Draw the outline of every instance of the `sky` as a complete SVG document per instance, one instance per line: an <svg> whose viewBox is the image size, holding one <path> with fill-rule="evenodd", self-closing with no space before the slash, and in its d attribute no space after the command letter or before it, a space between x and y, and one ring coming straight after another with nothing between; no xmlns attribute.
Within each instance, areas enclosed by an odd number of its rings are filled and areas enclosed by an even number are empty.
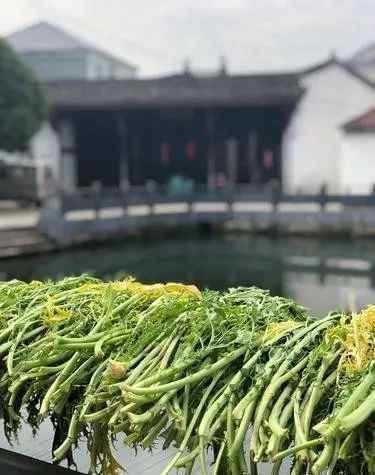
<svg viewBox="0 0 375 475"><path fill-rule="evenodd" d="M5 35L39 20L44 20L54 23L104 49L139 66L140 74L144 76L152 76L180 71L187 59L192 70L198 72L210 72L218 69L222 56L226 61L228 72L235 73L281 71L297 69L323 61L334 52L340 57L346 58L359 49L375 41L375 0L63 0L1 0L0 35Z"/></svg>

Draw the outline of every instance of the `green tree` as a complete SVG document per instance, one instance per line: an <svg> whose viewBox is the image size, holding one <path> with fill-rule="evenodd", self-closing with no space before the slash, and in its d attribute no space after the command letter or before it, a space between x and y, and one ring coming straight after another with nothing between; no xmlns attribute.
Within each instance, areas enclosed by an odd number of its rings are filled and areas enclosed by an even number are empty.
<svg viewBox="0 0 375 475"><path fill-rule="evenodd" d="M0 150L5 150L10 152L18 150L24 150L33 134L37 131L47 114L47 103L41 85L31 70L4 40L0 38Z"/></svg>

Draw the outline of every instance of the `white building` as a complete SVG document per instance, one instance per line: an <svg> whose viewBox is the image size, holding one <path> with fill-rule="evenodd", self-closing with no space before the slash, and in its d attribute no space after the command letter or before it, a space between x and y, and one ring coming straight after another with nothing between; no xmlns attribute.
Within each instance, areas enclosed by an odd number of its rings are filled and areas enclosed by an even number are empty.
<svg viewBox="0 0 375 475"><path fill-rule="evenodd" d="M53 80L78 79L83 80L122 79L135 77L137 68L124 60L119 59L68 33L59 27L45 22L39 22L16 32L6 37L6 41L12 46L35 71L40 78L47 81Z"/></svg>
<svg viewBox="0 0 375 475"><path fill-rule="evenodd" d="M125 61L117 58L68 33L59 27L45 22L39 22L7 36L6 40L11 46L35 72L43 82L56 81L69 81L74 80L85 81L118 80L135 78L138 68ZM30 141L29 154L40 166L39 183L43 182L43 171L47 166L52 172L51 183L68 192L73 191L76 186L77 175L74 155L72 154L74 137L67 121L62 121L58 124L57 131L53 129L49 123L44 123L41 128Z"/></svg>
<svg viewBox="0 0 375 475"><path fill-rule="evenodd" d="M340 160L341 180L343 192L351 194L367 194L372 193L375 189L375 108L345 124L342 129L343 130Z"/></svg>
<svg viewBox="0 0 375 475"><path fill-rule="evenodd" d="M368 192L372 189L375 168L370 158L375 154L374 134L355 133L341 127L375 106L375 45L359 51L349 62L341 62L334 57L323 63L291 76L298 87L298 80L304 91L283 134L281 149L281 178L283 190L288 193L318 193L324 184L329 193ZM68 89L73 95L74 101L96 89L101 100L117 102L106 93L111 90L116 91L116 97L126 97L129 103L149 84L145 80L133 81L136 71L135 67L95 48L85 41L78 39L56 26L42 22L19 31L7 37L7 41L34 69L42 80L46 82L46 91L50 87ZM59 186L66 191L73 191L77 183L77 149L74 127L66 116L54 122L55 131L46 124L32 140L30 149L33 158L50 167ZM161 80L150 83L151 101L160 92L166 83ZM247 95L255 94L256 84L252 86L254 77L246 82ZM253 163L259 168L262 155L260 148ZM219 80L223 83L234 77L225 75ZM237 156L237 151L232 147L227 154ZM236 168L232 159L231 174L236 175ZM278 80L276 76L276 83L268 94L273 95ZM216 91L213 85L208 92L211 96ZM256 123L245 123L251 129L256 127ZM165 96L170 93L169 86L165 87ZM74 87L78 84L78 93L74 96ZM280 149L278 139L277 154ZM189 95L193 90L190 84ZM266 123L271 130L270 121ZM198 87L199 80L193 89Z"/></svg>
<svg viewBox="0 0 375 475"><path fill-rule="evenodd" d="M348 63L352 67L366 77L375 82L375 43L374 43L360 50L351 57Z"/></svg>
<svg viewBox="0 0 375 475"><path fill-rule="evenodd" d="M342 147L342 131L341 126L375 105L375 89L372 83L350 67L333 58L328 61L310 69L301 74L301 82L305 90L304 94L299 102L283 137L282 152L282 174L284 191L291 193L305 192L310 193L317 193L324 184L329 192L342 192L346 191L347 182L343 182L342 168L340 155ZM358 171L365 176L370 172L366 167Z"/></svg>

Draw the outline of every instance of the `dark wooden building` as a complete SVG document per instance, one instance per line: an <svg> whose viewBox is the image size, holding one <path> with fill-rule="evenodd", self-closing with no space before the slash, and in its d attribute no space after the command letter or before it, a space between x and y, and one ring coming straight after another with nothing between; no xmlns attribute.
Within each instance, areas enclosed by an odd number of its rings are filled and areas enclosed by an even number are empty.
<svg viewBox="0 0 375 475"><path fill-rule="evenodd" d="M52 107L51 120L55 129L59 131L63 154L62 161L68 161L74 169L76 185L86 187L97 181L108 187L143 185L151 180L159 184L165 184L176 174L190 179L197 185L215 186L219 182L248 184L263 186L273 180L281 181L281 141L283 132L302 92L296 76L290 74L250 75L228 75L224 73L214 76L198 77L187 73L163 78L96 81L61 81L46 83L46 89Z"/></svg>

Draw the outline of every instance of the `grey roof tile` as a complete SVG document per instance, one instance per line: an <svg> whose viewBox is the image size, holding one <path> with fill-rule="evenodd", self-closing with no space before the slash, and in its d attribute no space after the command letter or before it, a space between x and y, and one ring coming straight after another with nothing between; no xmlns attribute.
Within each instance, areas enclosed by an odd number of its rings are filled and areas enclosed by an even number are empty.
<svg viewBox="0 0 375 475"><path fill-rule="evenodd" d="M103 51L89 43L67 32L63 29L55 25L42 21L15 32L7 36L6 40L18 53L23 54L41 53L46 52L62 53L70 51L86 51L95 52L100 55L104 56L118 63L120 63L130 68L136 69L135 66L123 60L117 58L108 53Z"/></svg>
<svg viewBox="0 0 375 475"><path fill-rule="evenodd" d="M290 74L234 75L227 75L207 77L199 77L188 74L183 74L152 79L138 79L95 81L60 81L50 82L45 85L48 97L52 106L56 108L117 108L127 106L131 107L173 106L214 106L237 105L269 105L294 104L303 92L295 75Z"/></svg>

